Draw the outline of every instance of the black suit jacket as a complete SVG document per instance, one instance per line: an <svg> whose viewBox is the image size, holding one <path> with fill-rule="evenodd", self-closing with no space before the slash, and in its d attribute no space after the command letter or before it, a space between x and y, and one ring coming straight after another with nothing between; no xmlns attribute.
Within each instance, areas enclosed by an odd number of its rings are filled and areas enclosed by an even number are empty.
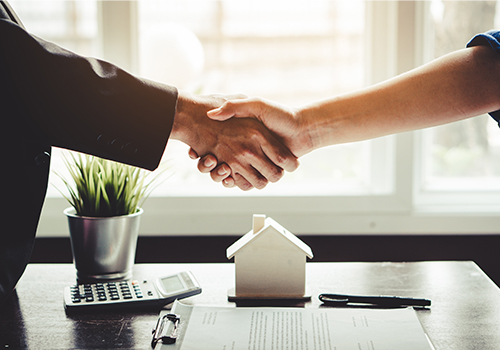
<svg viewBox="0 0 500 350"><path fill-rule="evenodd" d="M0 304L15 287L29 260L41 209L46 193L51 147L55 146L83 152L153 170L159 163L173 124L178 93L175 88L135 77L109 63L80 56L29 34L23 27L6 1L0 1L0 147L2 158L0 181L0 290Z"/></svg>

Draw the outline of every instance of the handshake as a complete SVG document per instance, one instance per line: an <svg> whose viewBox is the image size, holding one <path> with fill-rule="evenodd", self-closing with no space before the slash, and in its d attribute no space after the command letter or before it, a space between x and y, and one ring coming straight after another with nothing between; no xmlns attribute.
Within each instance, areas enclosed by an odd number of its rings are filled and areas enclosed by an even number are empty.
<svg viewBox="0 0 500 350"><path fill-rule="evenodd" d="M189 154L192 159L200 158L197 168L204 173L209 173L214 181L222 182L225 187L237 186L244 191L254 188L262 189L270 182L280 181L285 171L293 171L300 165L297 158L313 149L312 140L301 121L298 111L262 99L248 98L242 95L226 96L196 96L180 91L174 123L170 138L182 141L190 146Z"/></svg>
<svg viewBox="0 0 500 350"><path fill-rule="evenodd" d="M226 187L237 186L244 190L264 188L268 182L277 182L283 175L284 171L294 171L298 166L298 157L318 148L330 145L371 139L376 137L440 125L496 111L492 116L498 122L500 103L498 92L500 70L498 55L486 44L457 51L439 58L413 70L378 84L347 94L331 98L297 109L293 109L265 100L240 96L222 96L194 97L180 91L171 137L191 146L190 157L199 158L198 169L202 172L210 172L213 181L222 181Z"/></svg>

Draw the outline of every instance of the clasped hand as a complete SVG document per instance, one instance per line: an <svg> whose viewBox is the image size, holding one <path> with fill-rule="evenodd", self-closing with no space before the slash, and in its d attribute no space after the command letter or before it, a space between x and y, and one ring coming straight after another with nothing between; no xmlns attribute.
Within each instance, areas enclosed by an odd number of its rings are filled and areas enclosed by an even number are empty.
<svg viewBox="0 0 500 350"><path fill-rule="evenodd" d="M253 188L263 189L269 182L276 182L282 178L284 171L293 171L298 167L299 163L296 156L290 147L295 147L294 143L283 137L287 131L280 126L281 135L270 130L253 114L245 113L234 115L231 108L238 107L237 101L248 103L253 100L247 99L240 95L232 96L197 96L179 92L178 104L171 135L171 138L182 141L191 147L189 154L191 158L201 157L197 167L202 173L210 172L213 181L223 181L224 186L229 187L237 186L244 191ZM234 116L239 118L230 118Z"/></svg>

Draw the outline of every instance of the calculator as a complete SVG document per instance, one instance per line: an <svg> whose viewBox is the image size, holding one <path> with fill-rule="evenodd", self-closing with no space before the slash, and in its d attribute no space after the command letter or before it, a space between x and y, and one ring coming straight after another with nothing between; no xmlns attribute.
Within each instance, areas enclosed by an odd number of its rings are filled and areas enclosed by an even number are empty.
<svg viewBox="0 0 500 350"><path fill-rule="evenodd" d="M64 288L64 304L66 311L89 310L97 310L113 308L155 308L159 309L163 306L177 300L201 293L202 289L190 270L175 274L148 280L124 280L94 283L78 284Z"/></svg>

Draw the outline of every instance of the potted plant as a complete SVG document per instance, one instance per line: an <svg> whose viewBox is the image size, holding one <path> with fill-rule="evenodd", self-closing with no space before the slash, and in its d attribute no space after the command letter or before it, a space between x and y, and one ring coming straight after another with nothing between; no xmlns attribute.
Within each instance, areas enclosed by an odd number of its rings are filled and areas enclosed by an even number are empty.
<svg viewBox="0 0 500 350"><path fill-rule="evenodd" d="M134 262L141 214L143 213L142 204L151 192L160 175L164 169L154 173L131 166L88 155L70 153L70 157L64 156L64 161L69 173L70 181L66 180L64 176L57 174L62 180L69 193L69 197L61 192L71 205L64 212L68 219L73 257L79 282L131 278Z"/></svg>

